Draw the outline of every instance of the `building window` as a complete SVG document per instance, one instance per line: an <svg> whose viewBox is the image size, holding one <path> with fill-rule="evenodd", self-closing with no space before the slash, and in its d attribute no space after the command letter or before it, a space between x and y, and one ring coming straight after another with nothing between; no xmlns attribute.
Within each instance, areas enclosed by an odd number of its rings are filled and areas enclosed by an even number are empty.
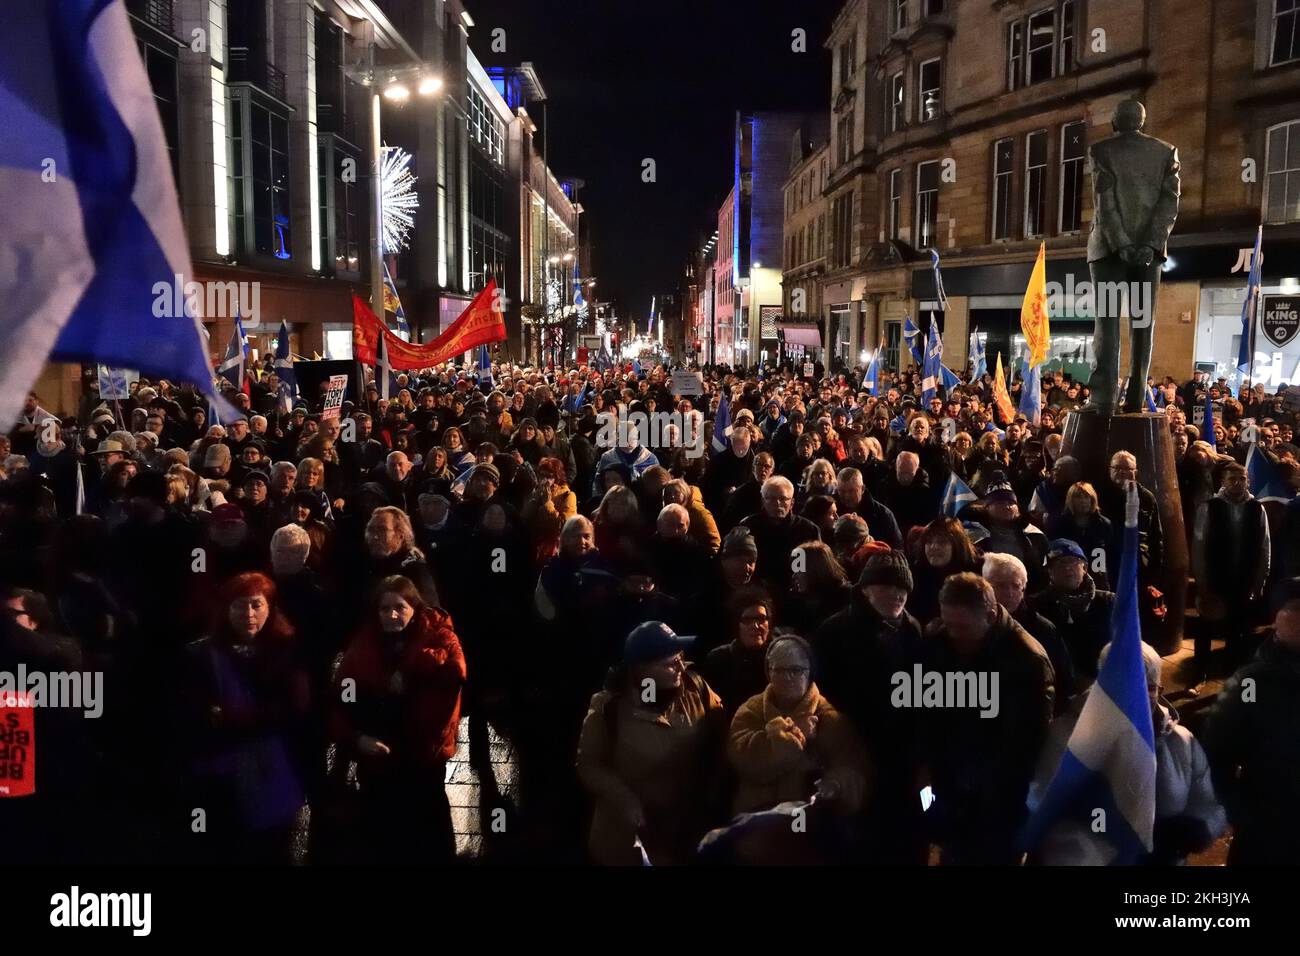
<svg viewBox="0 0 1300 956"><path fill-rule="evenodd" d="M889 125L888 132L896 132L905 125L904 82L904 75L901 71L891 76L888 87L889 102L887 110Z"/></svg>
<svg viewBox="0 0 1300 956"><path fill-rule="evenodd" d="M908 24L908 0L891 0L891 32L896 32L905 28Z"/></svg>
<svg viewBox="0 0 1300 956"><path fill-rule="evenodd" d="M857 38L855 34L840 46L840 86L845 87L851 84L857 68L856 60L857 48Z"/></svg>
<svg viewBox="0 0 1300 956"><path fill-rule="evenodd" d="M1081 121L1063 125L1061 132L1059 234L1077 232L1081 229L1083 196L1084 169L1086 154L1086 124Z"/></svg>
<svg viewBox="0 0 1300 956"><path fill-rule="evenodd" d="M851 108L837 119L837 161L840 166L847 163L853 154L853 114Z"/></svg>
<svg viewBox="0 0 1300 956"><path fill-rule="evenodd" d="M1024 238L1034 238L1044 235L1046 227L1046 209L1048 135L1046 130L1029 133L1026 137L1026 165L1025 188Z"/></svg>
<svg viewBox="0 0 1300 956"><path fill-rule="evenodd" d="M138 39L137 45L146 69L151 90L163 129L165 142L174 179L179 190L179 167L176 150L179 132L178 123L178 63L175 53Z"/></svg>
<svg viewBox="0 0 1300 956"><path fill-rule="evenodd" d="M940 171L940 161L928 161L917 164L916 171L916 248L925 248L933 246L936 241L938 191Z"/></svg>
<svg viewBox="0 0 1300 956"><path fill-rule="evenodd" d="M994 142L992 227L991 236L993 241L1009 240L1011 236L1011 218L1014 158L1014 141L1011 137Z"/></svg>
<svg viewBox="0 0 1300 956"><path fill-rule="evenodd" d="M288 146L288 118L251 91L246 89L231 92L229 126L232 194L237 240L241 252L287 260L292 258L290 174Z"/></svg>
<svg viewBox="0 0 1300 956"><path fill-rule="evenodd" d="M468 120L470 139L475 143L498 165L504 165L504 153L505 123L471 84L467 90Z"/></svg>
<svg viewBox="0 0 1300 956"><path fill-rule="evenodd" d="M945 5L944 0L924 0L924 10L927 17L941 14L944 10Z"/></svg>
<svg viewBox="0 0 1300 956"><path fill-rule="evenodd" d="M851 258L852 224L853 194L850 190L835 199L832 207L831 268L840 268L848 265Z"/></svg>
<svg viewBox="0 0 1300 956"><path fill-rule="evenodd" d="M1077 68L1077 0L1062 0L1052 6L1011 22L1008 27L1008 89L1014 89L1044 81Z"/></svg>
<svg viewBox="0 0 1300 956"><path fill-rule="evenodd" d="M889 239L894 240L900 237L902 206L903 170L899 168L890 171L889 178L888 235Z"/></svg>
<svg viewBox="0 0 1300 956"><path fill-rule="evenodd" d="M1265 194L1265 221L1271 223L1282 223L1300 221L1300 119L1273 127L1268 131L1267 140Z"/></svg>
<svg viewBox="0 0 1300 956"><path fill-rule="evenodd" d="M1270 58L1270 65L1277 65L1300 59L1300 0L1274 0L1273 31L1273 39Z"/></svg>
<svg viewBox="0 0 1300 956"><path fill-rule="evenodd" d="M941 105L941 61L937 58L921 62L919 69L918 100L919 121L923 123L937 119L940 113Z"/></svg>

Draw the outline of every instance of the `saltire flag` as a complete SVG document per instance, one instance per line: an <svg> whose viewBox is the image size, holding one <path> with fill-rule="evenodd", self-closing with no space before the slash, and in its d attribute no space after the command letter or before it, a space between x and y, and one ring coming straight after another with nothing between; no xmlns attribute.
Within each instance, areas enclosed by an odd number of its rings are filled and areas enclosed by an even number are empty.
<svg viewBox="0 0 1300 956"><path fill-rule="evenodd" d="M940 364L940 383L946 394L962 384L960 378L945 365Z"/></svg>
<svg viewBox="0 0 1300 956"><path fill-rule="evenodd" d="M977 496L967 483L954 472L951 472L944 490L941 507L941 514L950 517L956 518L958 514L966 505L978 500Z"/></svg>
<svg viewBox="0 0 1300 956"><path fill-rule="evenodd" d="M1256 320L1259 285L1261 281L1262 249L1262 224L1258 227L1256 241L1253 251L1248 278L1246 296L1242 306L1241 323L1241 337L1236 372L1237 386L1240 387L1243 378L1252 374L1253 357L1251 353L1251 335Z"/></svg>
<svg viewBox="0 0 1300 956"><path fill-rule="evenodd" d="M903 414L899 413L895 418L890 421L888 426L890 431L900 435L904 433L906 429L906 420Z"/></svg>
<svg viewBox="0 0 1300 956"><path fill-rule="evenodd" d="M218 370L218 374L233 386L235 390L250 394L246 376L246 361L248 347L241 320L237 317L227 349Z"/></svg>
<svg viewBox="0 0 1300 956"><path fill-rule="evenodd" d="M478 371L478 377L480 385L486 381L493 388L495 388L495 381L491 364L490 356L486 345L481 345L479 349L478 361L477 365Z"/></svg>
<svg viewBox="0 0 1300 956"><path fill-rule="evenodd" d="M1025 365L1023 377L1019 407L1020 413L1035 426L1040 425L1042 404L1041 375L1041 367Z"/></svg>
<svg viewBox="0 0 1300 956"><path fill-rule="evenodd" d="M727 439L731 432L731 418L728 399L725 391L721 397L719 405L714 421L714 426L712 438L712 450L714 454L720 453L728 447Z"/></svg>
<svg viewBox="0 0 1300 956"><path fill-rule="evenodd" d="M969 384L976 384L987 371L987 365L983 341L976 330L970 333L970 353L972 357L972 376Z"/></svg>
<svg viewBox="0 0 1300 956"><path fill-rule="evenodd" d="M201 333L201 287L187 286L193 274L165 139L150 85L123 0L36 0L10 7L0 38L0 115L5 123L0 152L0 335L10 347L0 366L0 421L12 422L46 362L80 362L135 369L154 377L194 383L210 400L224 405L214 386L212 363Z"/></svg>
<svg viewBox="0 0 1300 956"><path fill-rule="evenodd" d="M995 406L1003 419L1003 424L1008 424L1014 420L1015 412L1011 402L1005 378L1000 351L997 356L993 386L993 395Z"/></svg>
<svg viewBox="0 0 1300 956"><path fill-rule="evenodd" d="M1201 428L1201 438L1217 450L1217 446L1214 429L1213 403L1210 391L1207 389L1205 394L1204 407L1204 415Z"/></svg>
<svg viewBox="0 0 1300 956"><path fill-rule="evenodd" d="M942 364L943 344L938 332L937 323L932 312L922 374L922 403L927 403L936 396Z"/></svg>
<svg viewBox="0 0 1300 956"><path fill-rule="evenodd" d="M1137 577L1138 531L1135 525L1125 527L1115 606L1112 613L1110 650L1096 682L1088 693L1060 763L1040 801L1031 800L1031 815L1020 835L1021 848L1032 850L1054 824L1067 818L1095 833L1110 846L1113 865L1132 865L1152 850L1155 812L1157 764L1139 621ZM1092 825L1098 809L1104 810L1106 825L1099 833Z"/></svg>
<svg viewBox="0 0 1300 956"><path fill-rule="evenodd" d="M1296 495L1280 474L1275 464L1256 445L1252 445L1246 459L1246 465L1251 492L1258 501L1290 502Z"/></svg>
<svg viewBox="0 0 1300 956"><path fill-rule="evenodd" d="M638 359L634 358L632 363L631 370L639 379L643 374L643 369Z"/></svg>
<svg viewBox="0 0 1300 956"><path fill-rule="evenodd" d="M930 247L929 252L932 262L932 266L936 291L936 299L940 310L946 313L948 310L948 302L942 279L940 264L940 257L938 251Z"/></svg>
<svg viewBox="0 0 1300 956"><path fill-rule="evenodd" d="M879 370L880 360L883 350L883 343L875 350L864 376L863 381L872 397L879 397Z"/></svg>
<svg viewBox="0 0 1300 956"><path fill-rule="evenodd" d="M1029 281L1022 304L1021 315L1021 326L1030 353L1027 364L1031 367L1039 366L1046 360L1050 346L1050 318L1047 305L1045 266L1045 242L1042 242Z"/></svg>
<svg viewBox="0 0 1300 956"><path fill-rule="evenodd" d="M1152 388L1149 384L1146 388L1146 401L1147 411L1151 413L1158 413L1158 409L1156 403L1154 393Z"/></svg>
<svg viewBox="0 0 1300 956"><path fill-rule="evenodd" d="M916 365L923 365L923 358L921 344L920 330L912 321L911 316L906 314L902 333Z"/></svg>
<svg viewBox="0 0 1300 956"><path fill-rule="evenodd" d="M385 314L390 312L394 314L397 327L399 331L409 336L410 330L400 298L385 259L384 264L384 288L383 293Z"/></svg>
<svg viewBox="0 0 1300 956"><path fill-rule="evenodd" d="M86 503L85 494L84 473L82 465L79 462L74 465L76 469L76 480L75 503L74 515L81 515L85 513L85 507Z"/></svg>
<svg viewBox="0 0 1300 956"><path fill-rule="evenodd" d="M277 337L277 345L273 365L280 382L277 399L278 409L283 412L292 411L294 400L298 394L298 386L292 358L287 320L283 320Z"/></svg>

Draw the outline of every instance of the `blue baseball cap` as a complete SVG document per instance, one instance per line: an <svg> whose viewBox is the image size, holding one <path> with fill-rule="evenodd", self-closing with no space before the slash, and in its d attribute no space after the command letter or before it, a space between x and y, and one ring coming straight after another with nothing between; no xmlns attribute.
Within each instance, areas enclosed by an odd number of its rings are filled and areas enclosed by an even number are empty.
<svg viewBox="0 0 1300 956"><path fill-rule="evenodd" d="M624 660L628 663L640 663L668 658L683 651L697 639L693 636L680 636L664 623L657 621L648 621L639 625L629 633L624 646Z"/></svg>
<svg viewBox="0 0 1300 956"><path fill-rule="evenodd" d="M1073 540L1059 538L1051 541L1048 548L1047 561L1059 557L1067 556L1086 561L1086 557L1081 547Z"/></svg>

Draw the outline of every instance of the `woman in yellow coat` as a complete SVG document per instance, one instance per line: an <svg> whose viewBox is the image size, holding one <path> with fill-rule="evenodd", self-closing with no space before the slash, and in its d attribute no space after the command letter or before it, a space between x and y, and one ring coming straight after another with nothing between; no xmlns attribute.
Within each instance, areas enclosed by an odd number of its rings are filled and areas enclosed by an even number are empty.
<svg viewBox="0 0 1300 956"><path fill-rule="evenodd" d="M869 775L869 763L864 746L849 722L821 695L811 677L812 652L804 640L793 635L782 635L770 641L765 660L769 684L763 692L750 698L737 712L731 724L727 752L739 780L732 809L737 813L765 810L787 801L806 802L816 793L843 814L855 814L864 803Z"/></svg>

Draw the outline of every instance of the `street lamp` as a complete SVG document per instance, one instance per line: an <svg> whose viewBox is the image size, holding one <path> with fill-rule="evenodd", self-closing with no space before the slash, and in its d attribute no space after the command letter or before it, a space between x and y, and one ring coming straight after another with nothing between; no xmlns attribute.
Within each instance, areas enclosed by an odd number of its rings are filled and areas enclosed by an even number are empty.
<svg viewBox="0 0 1300 956"><path fill-rule="evenodd" d="M404 66L378 67L375 62L375 46L373 42L368 48L368 57L365 64L345 69L345 76L371 89L370 157L371 193L370 239L371 302L377 314L383 316L384 280L381 209L382 201L382 170L381 97L400 107L410 100L412 83L421 97L431 97L444 91L444 81L423 62L415 61ZM444 101L462 118L468 122L468 114L448 96Z"/></svg>

